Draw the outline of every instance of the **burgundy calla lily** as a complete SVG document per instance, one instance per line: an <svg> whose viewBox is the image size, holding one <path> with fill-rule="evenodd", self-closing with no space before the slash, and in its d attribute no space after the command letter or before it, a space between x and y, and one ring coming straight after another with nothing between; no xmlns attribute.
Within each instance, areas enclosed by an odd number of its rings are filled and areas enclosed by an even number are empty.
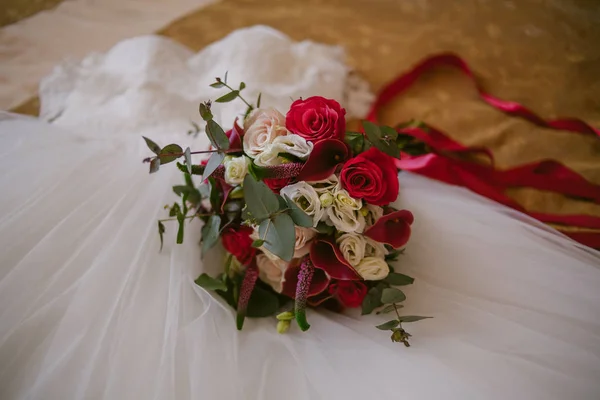
<svg viewBox="0 0 600 400"><path fill-rule="evenodd" d="M230 145L229 148L232 149L242 149L241 137L242 137L244 133L243 128L240 127L237 122L237 117L233 125L232 129L225 133L229 140Z"/></svg>
<svg viewBox="0 0 600 400"><path fill-rule="evenodd" d="M298 276L300 272L300 262L292 262L286 270L284 276L285 280L282 286L282 294L295 299L298 280ZM325 291L329 285L330 279L323 270L316 268L313 275L308 291L308 297L314 296Z"/></svg>
<svg viewBox="0 0 600 400"><path fill-rule="evenodd" d="M362 280L360 276L348 262L344 258L337 245L332 240L318 239L313 242L310 251L310 256L313 263L316 268L321 269L327 273L331 278L343 280Z"/></svg>
<svg viewBox="0 0 600 400"><path fill-rule="evenodd" d="M411 225L414 220L413 214L407 210L400 210L398 211L394 211L381 217L374 225L365 231L364 235L378 242L388 244L395 248L399 248L405 245L409 240L411 233Z"/></svg>
<svg viewBox="0 0 600 400"><path fill-rule="evenodd" d="M335 171L336 167L347 159L348 155L348 149L345 143L336 139L327 139L315 143L314 147L307 161L300 172L297 180L312 181L316 181L328 178Z"/></svg>

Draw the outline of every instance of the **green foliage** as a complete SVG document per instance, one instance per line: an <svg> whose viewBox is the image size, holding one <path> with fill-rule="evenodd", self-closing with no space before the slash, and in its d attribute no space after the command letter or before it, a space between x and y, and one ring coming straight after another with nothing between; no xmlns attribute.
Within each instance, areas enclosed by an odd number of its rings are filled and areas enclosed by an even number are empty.
<svg viewBox="0 0 600 400"><path fill-rule="evenodd" d="M391 320L383 324L382 324L375 327L381 330L389 330L398 326L401 323L397 320Z"/></svg>
<svg viewBox="0 0 600 400"><path fill-rule="evenodd" d="M405 294L400 290L395 288L385 288L382 292L381 297L381 301L383 304L396 303L404 301L406 298Z"/></svg>
<svg viewBox="0 0 600 400"><path fill-rule="evenodd" d="M400 286L409 285L413 283L415 279L409 276L398 273L391 272L385 279L385 281L392 285L396 286Z"/></svg>
<svg viewBox="0 0 600 400"><path fill-rule="evenodd" d="M157 157L155 158L153 158L150 163L150 167L149 172L152 173L157 172L159 169L161 163L159 158Z"/></svg>
<svg viewBox="0 0 600 400"><path fill-rule="evenodd" d="M202 236L202 253L203 255L218 242L220 235L221 217L218 215L211 215L208 220L204 225L201 232Z"/></svg>
<svg viewBox="0 0 600 400"><path fill-rule="evenodd" d="M213 116L210 108L210 104L202 103L199 106L199 112L203 120L206 121L212 120Z"/></svg>
<svg viewBox="0 0 600 400"><path fill-rule="evenodd" d="M211 277L205 273L202 273L194 282L199 286L207 290L223 290L223 291L227 290L227 285L221 280L216 279Z"/></svg>
<svg viewBox="0 0 600 400"><path fill-rule="evenodd" d="M313 219L308 215L300 208L286 195L285 198L285 202L287 203L287 207L289 207L289 214L292 219L294 224L303 227L313 227Z"/></svg>
<svg viewBox="0 0 600 400"><path fill-rule="evenodd" d="M181 157L183 150L179 145L175 144L169 144L161 149L159 156L160 162L161 165L169 163L176 160L177 158Z"/></svg>
<svg viewBox="0 0 600 400"><path fill-rule="evenodd" d="M215 102L220 103L224 103L229 102L234 100L238 97L239 93L239 90L234 90L216 99Z"/></svg>
<svg viewBox="0 0 600 400"><path fill-rule="evenodd" d="M362 303L362 315L370 314L374 309L382 305L381 300L381 291L378 287L374 287L369 290Z"/></svg>
<svg viewBox="0 0 600 400"><path fill-rule="evenodd" d="M165 232L165 227L162 221L158 221L158 231L160 239L161 246L160 247L160 251L162 251L163 245L163 236Z"/></svg>
<svg viewBox="0 0 600 400"><path fill-rule="evenodd" d="M261 222L259 226L259 234L262 239L265 240L264 247L269 251L283 260L287 261L291 261L294 252L295 244L295 227L293 221L289 215L285 214L278 214L270 219L266 219Z"/></svg>
<svg viewBox="0 0 600 400"><path fill-rule="evenodd" d="M258 222L261 222L267 218L273 213L279 211L280 204L275 194L262 182L257 182L251 175L246 175L243 182L244 192L244 196L249 214Z"/></svg>
<svg viewBox="0 0 600 400"><path fill-rule="evenodd" d="M214 152L216 153L212 153L204 169L203 175L202 178L204 180L208 179L216 169L220 166L224 159L224 154L219 152Z"/></svg>
<svg viewBox="0 0 600 400"><path fill-rule="evenodd" d="M353 154L357 154L361 153L364 149L365 139L363 134L359 132L346 132L345 137L345 142L350 148Z"/></svg>
<svg viewBox="0 0 600 400"><path fill-rule="evenodd" d="M407 323L416 322L425 319L429 319L433 317L417 316L402 316L398 319L402 323Z"/></svg>
<svg viewBox="0 0 600 400"><path fill-rule="evenodd" d="M399 158L400 152L395 142L397 132L393 128L385 127L380 127L368 121L363 121L363 125L365 132L367 138L371 144L381 151L395 158Z"/></svg>
<svg viewBox="0 0 600 400"><path fill-rule="evenodd" d="M191 171L191 175L202 175L204 170L204 166L198 165L192 165ZM178 162L176 165L181 172L188 173L188 166L180 163Z"/></svg>
<svg viewBox="0 0 600 400"><path fill-rule="evenodd" d="M158 145L150 139L146 137L142 136L146 143L148 147L154 154L159 155L161 151L161 149L159 145Z"/></svg>
<svg viewBox="0 0 600 400"><path fill-rule="evenodd" d="M188 146L185 150L184 154L186 166L187 167L187 171L190 175L192 173L192 169L191 150Z"/></svg>
<svg viewBox="0 0 600 400"><path fill-rule="evenodd" d="M207 121L206 128L206 132L212 145L219 150L229 150L229 140L226 135L224 131L218 123L211 119L211 120Z"/></svg>

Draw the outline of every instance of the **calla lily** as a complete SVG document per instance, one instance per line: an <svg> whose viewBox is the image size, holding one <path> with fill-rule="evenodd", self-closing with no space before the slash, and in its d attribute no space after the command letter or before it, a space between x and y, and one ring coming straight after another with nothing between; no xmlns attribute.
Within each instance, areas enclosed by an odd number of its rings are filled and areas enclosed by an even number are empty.
<svg viewBox="0 0 600 400"><path fill-rule="evenodd" d="M349 154L347 146L344 142L334 139L327 139L315 143L312 151L308 159L300 172L297 180L312 181L316 181L324 179L330 176L335 171L336 167L347 159Z"/></svg>
<svg viewBox="0 0 600 400"><path fill-rule="evenodd" d="M364 235L378 242L388 244L395 248L399 248L405 245L409 240L411 233L411 225L414 220L413 214L407 210L400 210L398 211L394 211L379 218L376 223L367 230Z"/></svg>
<svg viewBox="0 0 600 400"><path fill-rule="evenodd" d="M311 247L310 254L311 259L316 268L321 269L327 273L331 278L343 280L360 280L362 279L353 267L346 261L338 247L333 240L320 239L314 241Z"/></svg>
<svg viewBox="0 0 600 400"><path fill-rule="evenodd" d="M242 149L241 138L244 133L243 129L237 124L238 118L234 122L233 127L225 133L229 140L230 145L229 148L232 149Z"/></svg>

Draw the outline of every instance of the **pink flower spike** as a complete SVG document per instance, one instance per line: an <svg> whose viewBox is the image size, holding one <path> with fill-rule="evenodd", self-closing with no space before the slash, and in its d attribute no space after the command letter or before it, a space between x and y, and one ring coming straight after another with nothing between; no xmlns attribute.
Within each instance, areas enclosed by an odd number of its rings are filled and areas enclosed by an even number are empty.
<svg viewBox="0 0 600 400"><path fill-rule="evenodd" d="M388 244L395 248L399 248L405 245L409 240L411 233L411 225L414 220L413 214L407 210L401 210L399 211L394 211L381 217L377 222L364 233L364 235L378 242Z"/></svg>
<svg viewBox="0 0 600 400"><path fill-rule="evenodd" d="M281 293L291 298L295 298L298 281L298 276L300 272L300 264L299 259L294 259L289 265L285 272L283 285ZM316 296L324 292L329 285L330 279L324 271L317 268L314 272L313 277L308 292L308 297Z"/></svg>
<svg viewBox="0 0 600 400"><path fill-rule="evenodd" d="M298 275L298 282L296 287L295 304L295 317L299 327L303 331L310 329L310 324L308 324L306 317L306 307L309 290L315 269L309 257L305 255L300 265L300 271Z"/></svg>
<svg viewBox="0 0 600 400"><path fill-rule="evenodd" d="M310 257L312 262L316 268L321 269L327 273L331 278L343 280L363 280L360 276L348 262L346 261L338 247L332 240L319 239L314 241L310 250Z"/></svg>
<svg viewBox="0 0 600 400"><path fill-rule="evenodd" d="M238 330L241 330L243 326L247 310L248 305L251 295L256 283L259 273L258 268L256 263L256 259L253 259L246 269L246 271L240 290L237 309L236 325Z"/></svg>
<svg viewBox="0 0 600 400"><path fill-rule="evenodd" d="M335 171L336 167L347 159L348 155L348 149L345 143L336 139L327 139L315 143L312 151L307 161L301 171L298 180L311 181L316 181L328 178Z"/></svg>

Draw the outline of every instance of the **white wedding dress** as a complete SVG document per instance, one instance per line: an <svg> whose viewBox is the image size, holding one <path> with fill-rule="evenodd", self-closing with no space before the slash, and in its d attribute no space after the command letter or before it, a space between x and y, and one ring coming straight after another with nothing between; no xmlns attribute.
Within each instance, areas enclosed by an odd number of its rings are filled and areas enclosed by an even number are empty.
<svg viewBox="0 0 600 400"><path fill-rule="evenodd" d="M165 38L150 36L123 41L105 55L92 55L79 64L62 65L41 86L42 121L9 114L0 114L1 194L0 205L0 399L78 400L183 399L267 400L342 399L540 399L600 399L600 254L521 214L464 190L402 172L399 205L415 213L414 233L396 269L417 278L408 288L404 313L435 317L405 327L413 335L411 348L390 341L389 333L373 328L389 318L308 310L311 329L304 333L293 327L287 335L276 334L274 318L247 321L242 332L236 331L232 309L193 282L202 271L215 272L221 268L221 257L213 252L201 262L198 223L189 225L184 245L175 245L175 226L167 226L164 250L160 252L155 220L166 217L163 206L176 199L169 188L183 179L173 164L150 176L142 159L150 154L141 137L146 135L162 145L176 141L203 150L207 140L186 135L191 120L198 121L197 105L223 92L207 86L226 71L232 85L244 80L251 100L262 90L262 104L286 110L293 98L321 95L342 100L350 114L361 115L373 97L360 81L350 77L342 49L311 43L295 43L267 27L240 30L197 54ZM245 108L234 102L214 106L215 117L226 126Z"/></svg>

